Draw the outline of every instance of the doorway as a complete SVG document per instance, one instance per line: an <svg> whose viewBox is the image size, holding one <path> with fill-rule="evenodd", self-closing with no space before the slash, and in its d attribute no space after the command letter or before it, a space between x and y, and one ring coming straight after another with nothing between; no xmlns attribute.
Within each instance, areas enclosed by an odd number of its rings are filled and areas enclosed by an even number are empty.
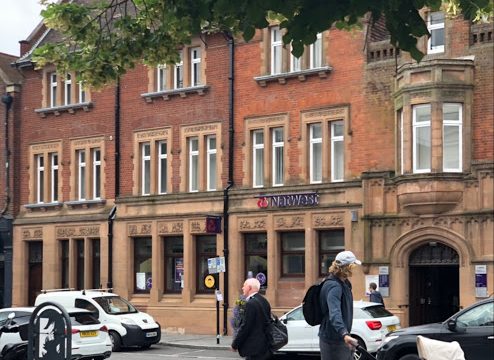
<svg viewBox="0 0 494 360"><path fill-rule="evenodd" d="M459 261L458 254L455 250L448 246L431 240L429 243L414 250L410 256L409 265L409 326L444 321L459 310Z"/></svg>
<svg viewBox="0 0 494 360"><path fill-rule="evenodd" d="M28 252L29 256L28 273L29 284L28 289L28 305L33 306L37 295L41 292L42 286L42 260L43 262L42 241L33 241L28 243Z"/></svg>

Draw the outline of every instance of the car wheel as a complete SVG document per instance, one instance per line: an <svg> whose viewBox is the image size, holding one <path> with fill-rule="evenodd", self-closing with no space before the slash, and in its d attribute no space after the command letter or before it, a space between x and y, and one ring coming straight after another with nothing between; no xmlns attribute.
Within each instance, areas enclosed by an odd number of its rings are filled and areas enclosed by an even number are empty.
<svg viewBox="0 0 494 360"><path fill-rule="evenodd" d="M363 360L365 359L365 355L360 352L361 351L356 350L353 355L353 359L356 360ZM357 338L358 342L358 344L361 348L366 349L366 346L364 342L359 338Z"/></svg>
<svg viewBox="0 0 494 360"><path fill-rule="evenodd" d="M114 352L119 352L122 346L122 342L120 337L118 333L114 331L110 331L109 334L112 344L112 351Z"/></svg>
<svg viewBox="0 0 494 360"><path fill-rule="evenodd" d="M408 354L406 355L405 355L399 358L399 360L420 360L419 356L416 354Z"/></svg>

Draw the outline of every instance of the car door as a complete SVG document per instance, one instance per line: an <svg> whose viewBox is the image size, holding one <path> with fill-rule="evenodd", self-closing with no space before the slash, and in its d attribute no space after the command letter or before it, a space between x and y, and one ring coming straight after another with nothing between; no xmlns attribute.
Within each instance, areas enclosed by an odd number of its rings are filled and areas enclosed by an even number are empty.
<svg viewBox="0 0 494 360"><path fill-rule="evenodd" d="M314 351L314 328L318 328L309 325L305 320L302 312L302 308L299 307L286 314L286 324L288 331L288 335L289 341L287 345L281 350L285 351ZM317 344L317 349L319 348ZM316 335L317 338L317 332Z"/></svg>
<svg viewBox="0 0 494 360"><path fill-rule="evenodd" d="M457 341L464 352L466 360L492 360L494 353L494 304L492 301L486 303L480 304L459 315L456 319L456 331L445 331L442 341Z"/></svg>

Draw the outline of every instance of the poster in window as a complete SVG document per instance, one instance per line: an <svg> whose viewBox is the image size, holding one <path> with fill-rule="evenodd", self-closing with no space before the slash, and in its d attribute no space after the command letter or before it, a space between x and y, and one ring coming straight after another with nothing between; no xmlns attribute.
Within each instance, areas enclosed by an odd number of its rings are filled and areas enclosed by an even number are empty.
<svg viewBox="0 0 494 360"><path fill-rule="evenodd" d="M139 290L146 290L146 276L145 272L137 272L136 275L136 289Z"/></svg>
<svg viewBox="0 0 494 360"><path fill-rule="evenodd" d="M175 258L175 283L181 283L181 281L183 277L184 270L183 263L183 258Z"/></svg>

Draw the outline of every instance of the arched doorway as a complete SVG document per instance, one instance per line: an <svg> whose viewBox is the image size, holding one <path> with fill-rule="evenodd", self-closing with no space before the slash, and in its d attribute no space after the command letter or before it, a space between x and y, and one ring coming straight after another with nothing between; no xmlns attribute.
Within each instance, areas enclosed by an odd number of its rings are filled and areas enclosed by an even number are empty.
<svg viewBox="0 0 494 360"><path fill-rule="evenodd" d="M409 322L410 326L442 321L459 310L459 257L457 252L452 248L442 243L432 240L411 252L409 259Z"/></svg>

